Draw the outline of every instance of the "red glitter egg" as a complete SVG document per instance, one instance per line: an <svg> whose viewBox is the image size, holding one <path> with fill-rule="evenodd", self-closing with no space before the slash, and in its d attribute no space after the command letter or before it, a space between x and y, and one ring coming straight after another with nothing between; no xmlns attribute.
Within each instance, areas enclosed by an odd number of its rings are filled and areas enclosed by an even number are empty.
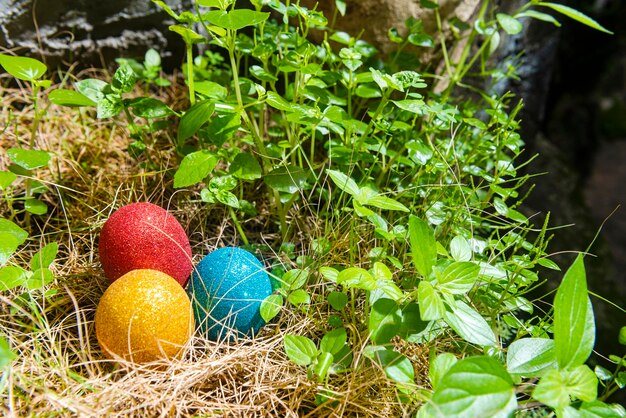
<svg viewBox="0 0 626 418"><path fill-rule="evenodd" d="M178 221L166 210L156 205L148 203L133 203L116 210L105 223L100 235L99 250L100 260L106 277L112 282L128 272L138 269L148 269L157 270L167 274L184 286L193 268L191 247L187 235Z"/></svg>

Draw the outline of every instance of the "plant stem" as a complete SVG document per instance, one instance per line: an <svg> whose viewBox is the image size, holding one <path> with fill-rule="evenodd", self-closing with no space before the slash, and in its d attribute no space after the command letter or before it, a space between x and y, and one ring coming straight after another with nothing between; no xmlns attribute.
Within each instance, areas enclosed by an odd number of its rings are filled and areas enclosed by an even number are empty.
<svg viewBox="0 0 626 418"><path fill-rule="evenodd" d="M245 233L241 226L241 225L233 208L229 206L229 212L237 230L246 246L249 246L249 242Z"/></svg>
<svg viewBox="0 0 626 418"><path fill-rule="evenodd" d="M191 105L195 104L195 92L194 88L193 65L193 47L191 43L187 43L186 46L187 73L187 80L189 92L189 98Z"/></svg>

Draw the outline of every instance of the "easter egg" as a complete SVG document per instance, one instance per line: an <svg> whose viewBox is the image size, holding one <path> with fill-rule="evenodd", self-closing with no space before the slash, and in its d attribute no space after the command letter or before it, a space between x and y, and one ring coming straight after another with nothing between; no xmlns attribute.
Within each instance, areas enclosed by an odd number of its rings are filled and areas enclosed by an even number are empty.
<svg viewBox="0 0 626 418"><path fill-rule="evenodd" d="M139 269L127 273L111 284L103 295L98 305L95 318L96 336L102 350L107 357L114 359L118 357L138 363L150 362L162 358L171 358L176 356L192 335L194 328L194 320L191 303L185 291L176 280L164 273L155 270Z"/></svg>
<svg viewBox="0 0 626 418"><path fill-rule="evenodd" d="M191 247L187 235L178 221L166 210L156 205L149 203L134 203L122 207L113 213L105 223L100 235L99 250L99 256L105 275L109 280L113 281L130 271L137 269L151 269L163 272L177 280L180 284L184 286L193 267Z"/></svg>
<svg viewBox="0 0 626 418"><path fill-rule="evenodd" d="M234 247L224 247L216 250L205 256L200 262L192 274L188 290L191 299L195 317L200 331L210 339L215 341L225 339L231 340L235 337L249 336L253 333L257 333L264 322L260 314L260 306L262 301L272 293L269 277L258 259L248 251Z"/></svg>

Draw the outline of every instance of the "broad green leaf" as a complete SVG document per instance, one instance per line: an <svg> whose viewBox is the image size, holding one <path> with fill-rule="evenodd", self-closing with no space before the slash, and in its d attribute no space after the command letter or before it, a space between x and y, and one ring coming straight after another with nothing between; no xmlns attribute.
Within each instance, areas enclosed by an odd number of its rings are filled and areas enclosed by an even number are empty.
<svg viewBox="0 0 626 418"><path fill-rule="evenodd" d="M425 278L429 277L436 259L437 251L436 241L433 232L426 222L415 216L411 215L409 218L409 234L412 254L414 263L419 273Z"/></svg>
<svg viewBox="0 0 626 418"><path fill-rule="evenodd" d="M17 356L11 349L9 344L5 338L0 336L0 370L4 370L5 368L11 364L11 363Z"/></svg>
<svg viewBox="0 0 626 418"><path fill-rule="evenodd" d="M278 79L276 76L270 73L263 68L257 65L254 65L249 68L250 73L256 78L262 81L273 82L277 81Z"/></svg>
<svg viewBox="0 0 626 418"><path fill-rule="evenodd" d="M209 11L202 16L211 23L219 27L230 30L238 30L248 26L253 26L265 21L269 17L269 13L263 12L258 12L247 9L235 9L228 12L221 10L217 10Z"/></svg>
<svg viewBox="0 0 626 418"><path fill-rule="evenodd" d="M496 17L498 22L503 29L510 35L515 35L521 32L523 28L522 23L514 17L507 14L501 13L497 13Z"/></svg>
<svg viewBox="0 0 626 418"><path fill-rule="evenodd" d="M234 0L196 0L197 4L201 6L208 7L215 7L224 10L231 4L232 4Z"/></svg>
<svg viewBox="0 0 626 418"><path fill-rule="evenodd" d="M339 273L337 269L331 267L325 266L319 268L319 273L326 279L334 283L338 282L337 281L337 278Z"/></svg>
<svg viewBox="0 0 626 418"><path fill-rule="evenodd" d="M467 341L482 346L493 346L497 345L497 339L492 329L483 317L474 309L462 301L456 300L454 306L448 306L444 314L444 318L446 322L457 334Z"/></svg>
<svg viewBox="0 0 626 418"><path fill-rule="evenodd" d="M346 8L347 8L346 4L346 0L335 0L335 5L337 9L341 16L345 16L346 12Z"/></svg>
<svg viewBox="0 0 626 418"><path fill-rule="evenodd" d="M32 275L26 280L25 285L29 290L40 289L44 286L51 283L54 279L53 273L47 268L41 268L32 272Z"/></svg>
<svg viewBox="0 0 626 418"><path fill-rule="evenodd" d="M35 198L29 198L24 200L24 204L25 210L30 213L37 215L42 215L46 214L48 210L48 206L43 202Z"/></svg>
<svg viewBox="0 0 626 418"><path fill-rule="evenodd" d="M228 93L228 91L225 87L218 83L206 80L198 81L194 83L196 93L201 94L209 98L217 98L221 99L225 98Z"/></svg>
<svg viewBox="0 0 626 418"><path fill-rule="evenodd" d="M506 362L507 369L510 374L528 377L539 377L549 370L555 369L557 366L554 350L554 341L546 338L522 338L512 343L508 348Z"/></svg>
<svg viewBox="0 0 626 418"><path fill-rule="evenodd" d="M279 110L285 111L289 111L293 110L292 108L292 104L288 102L282 97L276 93L272 91L268 91L267 94L266 103L272 107Z"/></svg>
<svg viewBox="0 0 626 418"><path fill-rule="evenodd" d="M356 182L351 178L345 174L339 171L327 169L326 171L329 176L333 181L338 188L354 197L358 196L360 189Z"/></svg>
<svg viewBox="0 0 626 418"><path fill-rule="evenodd" d="M47 70L47 66L38 60L29 57L11 56L3 54L0 54L0 64L9 74L18 79L31 82L35 81L44 75Z"/></svg>
<svg viewBox="0 0 626 418"><path fill-rule="evenodd" d="M547 258L539 258L541 259L537 260L537 264L550 269L558 271L561 271L560 267L553 261Z"/></svg>
<svg viewBox="0 0 626 418"><path fill-rule="evenodd" d="M595 340L595 326L592 307L588 295L585 269L582 255L579 255L565 274L556 294L554 302L554 331L555 353L560 368L564 369L582 364L587 360L593 348Z"/></svg>
<svg viewBox="0 0 626 418"><path fill-rule="evenodd" d="M284 165L286 166L281 166L274 169L266 175L263 179L266 184L273 189L283 193L293 194L304 188L308 176L304 169L294 165Z"/></svg>
<svg viewBox="0 0 626 418"><path fill-rule="evenodd" d="M168 14L173 18L178 21L179 19L179 15L174 12L164 1L160 0L151 0L152 2L160 7Z"/></svg>
<svg viewBox="0 0 626 418"><path fill-rule="evenodd" d="M127 106L131 108L136 116L149 119L167 117L175 114L175 112L168 106L160 100L148 97L140 97L138 98L132 99L127 102Z"/></svg>
<svg viewBox="0 0 626 418"><path fill-rule="evenodd" d="M382 298L376 301L373 305L369 316L368 325L371 340L376 344L385 344L391 341L391 339L399 333L402 320L400 308L396 302L390 299Z"/></svg>
<svg viewBox="0 0 626 418"><path fill-rule="evenodd" d="M330 353L334 355L338 354L346 345L347 341L347 333L345 328L337 328L325 334L320 343L320 351Z"/></svg>
<svg viewBox="0 0 626 418"><path fill-rule="evenodd" d="M390 298L396 301L402 298L404 294L400 288L393 282L392 274L388 267L383 263L379 262L375 262L371 270L373 276L377 283L377 288Z"/></svg>
<svg viewBox="0 0 626 418"><path fill-rule="evenodd" d="M442 318L445 312L445 306L440 296L434 288L431 283L425 280L421 280L418 286L418 299L420 314L420 318L424 321L430 321Z"/></svg>
<svg viewBox="0 0 626 418"><path fill-rule="evenodd" d="M438 290L452 294L463 294L469 291L477 280L480 268L477 264L470 262L454 262L446 267L439 278Z"/></svg>
<svg viewBox="0 0 626 418"><path fill-rule="evenodd" d="M44 151L19 148L10 148L7 152L10 160L21 167L27 170L31 170L42 167L47 166L48 163L51 157L50 153Z"/></svg>
<svg viewBox="0 0 626 418"><path fill-rule="evenodd" d="M592 28L609 34L614 34L602 26L597 22L584 14L568 6L562 4L558 4L549 2L540 2L536 5L541 6L548 7L566 16L583 24Z"/></svg>
<svg viewBox="0 0 626 418"><path fill-rule="evenodd" d="M318 381L322 382L325 378L333 363L334 357L332 353L328 352L321 352L318 357L313 369L314 374L318 376Z"/></svg>
<svg viewBox="0 0 626 418"><path fill-rule="evenodd" d="M74 85L78 92L86 97L93 102L97 103L103 98L105 89L109 84L101 80L95 79L86 79L76 82Z"/></svg>
<svg viewBox="0 0 626 418"><path fill-rule="evenodd" d="M123 100L119 94L106 94L101 97L98 101L96 107L96 117L100 119L105 118L109 118L117 116L121 112L123 111Z"/></svg>
<svg viewBox="0 0 626 418"><path fill-rule="evenodd" d="M232 192L225 190L217 190L215 193L215 198L221 203L234 208L237 209L240 207L238 198Z"/></svg>
<svg viewBox="0 0 626 418"><path fill-rule="evenodd" d="M543 376L535 388L532 394L533 398L549 406L558 410L567 407L570 403L570 396L576 399L588 402L594 401L597 396L597 378L593 371L586 365L581 365L571 370L550 370Z"/></svg>
<svg viewBox="0 0 626 418"><path fill-rule="evenodd" d="M382 195L377 195L367 199L363 204L376 207L385 210L392 210L406 212L411 212L406 206L399 202L395 200Z"/></svg>
<svg viewBox="0 0 626 418"><path fill-rule="evenodd" d="M328 295L327 300L332 308L339 311L343 309L347 305L348 301L348 297L344 292L333 291Z"/></svg>
<svg viewBox="0 0 626 418"><path fill-rule="evenodd" d="M77 91L66 89L57 89L49 93L48 97L51 103L62 106L74 107L89 106L96 106L96 102L92 100L83 94Z"/></svg>
<svg viewBox="0 0 626 418"><path fill-rule="evenodd" d="M114 91L124 93L128 93L132 91L134 87L137 77L135 73L131 67L127 64L123 64L118 68L114 74L111 84Z"/></svg>
<svg viewBox="0 0 626 418"><path fill-rule="evenodd" d="M220 147L228 140L231 139L241 126L241 118L239 113L233 113L225 115L221 115L213 119L207 128L206 135L213 144Z"/></svg>
<svg viewBox="0 0 626 418"><path fill-rule="evenodd" d="M24 284L28 278L28 272L20 267L16 266L6 266L1 268L0 269L0 291L9 290ZM2 237L0 233L0 240ZM3 244L0 244L1 248Z"/></svg>
<svg viewBox="0 0 626 418"><path fill-rule="evenodd" d="M626 416L626 409L622 405L616 404L607 404L598 400L588 402L583 402L578 411L580 414L581 418L622 418Z"/></svg>
<svg viewBox="0 0 626 418"><path fill-rule="evenodd" d="M197 102L187 110L181 119L178 127L177 138L178 144L182 144L186 139L194 135L198 130L203 125L210 119L213 113L215 107L214 102L207 100Z"/></svg>
<svg viewBox="0 0 626 418"><path fill-rule="evenodd" d="M306 283L308 279L309 273L305 270L295 268L288 271L283 275L282 279L282 286L286 291L291 291L302 288Z"/></svg>
<svg viewBox="0 0 626 418"><path fill-rule="evenodd" d="M290 293L287 298L290 303L297 306L297 305L306 304L310 304L311 300L309 293L302 289L296 289L296 290Z"/></svg>
<svg viewBox="0 0 626 418"><path fill-rule="evenodd" d="M618 339L619 343L623 345L626 345L626 326L624 326L620 328Z"/></svg>
<svg viewBox="0 0 626 418"><path fill-rule="evenodd" d="M203 181L214 168L219 160L214 154L206 150L202 150L186 155L182 161L174 177L174 188L180 188L193 185Z"/></svg>
<svg viewBox="0 0 626 418"><path fill-rule="evenodd" d="M376 282L369 272L363 268L353 267L349 267L338 273L337 280L337 284L350 288L356 288L370 291L376 289Z"/></svg>
<svg viewBox="0 0 626 418"><path fill-rule="evenodd" d="M409 359L404 355L393 350L381 347L370 347L373 349L368 352L365 352L366 355L379 363L382 367L388 378L401 385L413 385L415 377L413 366Z"/></svg>
<svg viewBox="0 0 626 418"><path fill-rule="evenodd" d="M271 321L280 311L283 305L283 296L276 294L269 296L262 301L260 308L260 314L264 321L267 322Z"/></svg>
<svg viewBox="0 0 626 418"><path fill-rule="evenodd" d="M453 259L457 261L470 261L472 256L472 252L471 247L468 241L464 237L460 236L455 236L450 243L450 253Z"/></svg>
<svg viewBox="0 0 626 418"><path fill-rule="evenodd" d="M0 171L0 190L6 190L17 178L16 174L13 173L9 171Z"/></svg>
<svg viewBox="0 0 626 418"><path fill-rule="evenodd" d="M26 231L11 221L0 217L0 233L6 233L11 235L16 238L17 245L20 245L25 242L29 235Z"/></svg>
<svg viewBox="0 0 626 418"><path fill-rule="evenodd" d="M401 109L415 114L422 115L426 110L426 106L423 100L408 99L396 101L392 100L392 103Z"/></svg>
<svg viewBox="0 0 626 418"><path fill-rule="evenodd" d="M539 12L532 10L528 10L526 11L515 15L516 18L527 17L533 18L539 20L554 24L555 26L560 27L561 25L552 15L545 13Z"/></svg>
<svg viewBox="0 0 626 418"><path fill-rule="evenodd" d="M463 418L487 417L494 418L505 418L511 416L517 407L517 403L513 381L504 368L496 359L485 356L462 359L451 366L446 374L439 380L432 397L432 404L426 406L433 416Z"/></svg>
<svg viewBox="0 0 626 418"><path fill-rule="evenodd" d="M169 30L178 34L183 38L184 42L188 45L205 42L205 38L194 31L183 25L178 24L176 25L172 25L168 27Z"/></svg>
<svg viewBox="0 0 626 418"><path fill-rule="evenodd" d="M453 365L457 363L458 360L454 354L450 353L442 353L437 355L434 360L430 362L429 369L429 377L431 384L432 388L436 390L439 385L439 383Z"/></svg>
<svg viewBox="0 0 626 418"><path fill-rule="evenodd" d="M307 337L292 335L286 335L283 342L285 351L290 360L296 364L302 366L306 366L312 363L319 353L313 341Z"/></svg>
<svg viewBox="0 0 626 418"><path fill-rule="evenodd" d="M235 177L245 180L254 180L262 177L262 169L258 161L254 157L254 156L248 153L243 152L236 155L229 168L229 173Z"/></svg>

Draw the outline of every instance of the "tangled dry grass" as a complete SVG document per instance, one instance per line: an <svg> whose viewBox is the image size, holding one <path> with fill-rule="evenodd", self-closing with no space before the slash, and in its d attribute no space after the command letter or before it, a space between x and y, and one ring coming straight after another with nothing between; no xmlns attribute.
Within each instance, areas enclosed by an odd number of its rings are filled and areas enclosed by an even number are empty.
<svg viewBox="0 0 626 418"><path fill-rule="evenodd" d="M367 339L355 329L348 331L355 355L352 370L329 379L326 394L332 401L319 405L314 400L321 386L307 377L307 370L289 361L282 347L283 336L288 334L307 335L317 340L330 310L321 296L314 294L309 314L287 309L255 339L230 344L212 342L195 335L180 358L157 364L140 365L115 363L103 357L96 341L93 321L98 300L107 286L97 258L98 233L103 223L115 208L134 201L149 201L170 209L188 232L196 262L209 251L219 246L237 244L237 234L224 209L207 209L194 190L173 192L170 168L177 167L176 156L166 138L154 138L147 151L152 164L143 159L140 164L125 151L129 142L123 122L96 120L90 111L63 108L46 103L45 115L38 129L36 148L52 152L54 156L49 169L37 171L37 178L48 186L48 191L42 196L49 206L48 214L31 218L31 236L9 263L27 267L31 256L48 242L59 242L60 252L53 266L56 281L42 290L27 292L20 288L0 293L0 331L17 356L2 374L0 389L3 400L0 410L3 416L195 416L199 417L264 416L357 416L396 417L415 413L399 401L395 385L360 353ZM0 123L7 128L0 137L0 170L7 168L6 150L11 147L27 145L33 113L26 89L0 89L3 98ZM250 239L275 250L279 244L276 229L268 217L264 217L261 203L260 216L246 221ZM299 247L306 251L310 232L318 229L313 212L298 215L298 223L307 227L294 235L301 240ZM415 364L423 364L416 376L426 375L428 353L412 346L410 354ZM262 253L267 265L281 261L274 252ZM0 215L5 216L10 212L6 201L1 201ZM14 190L16 196L24 190Z"/></svg>

